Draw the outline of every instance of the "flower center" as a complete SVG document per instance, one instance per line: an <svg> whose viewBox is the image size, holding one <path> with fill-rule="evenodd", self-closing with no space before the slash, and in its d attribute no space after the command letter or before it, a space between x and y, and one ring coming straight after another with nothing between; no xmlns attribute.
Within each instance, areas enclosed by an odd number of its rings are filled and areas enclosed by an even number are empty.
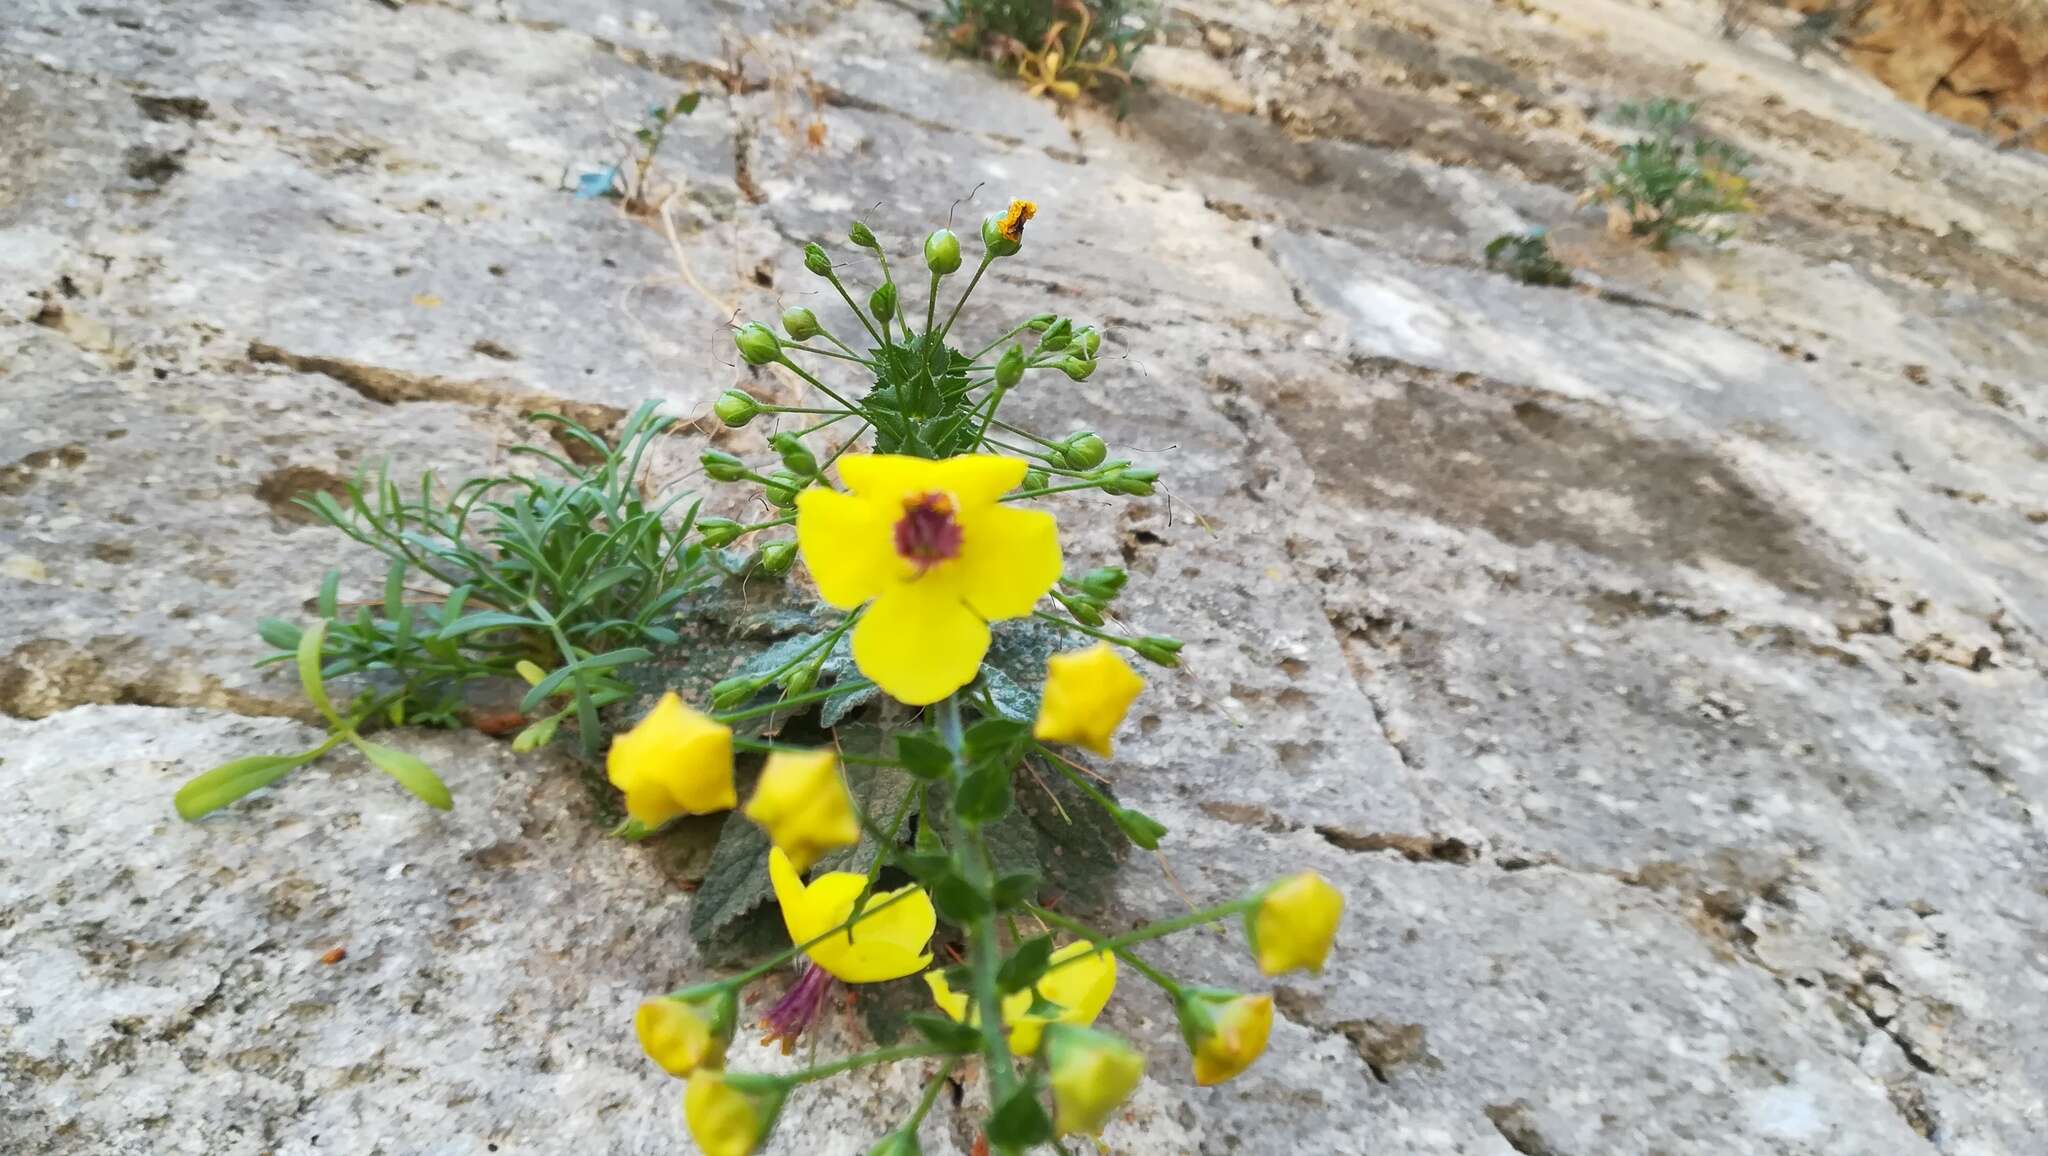
<svg viewBox="0 0 2048 1156"><path fill-rule="evenodd" d="M894 526L894 545L898 554L916 565L919 576L938 563L957 557L961 551L962 529L955 519L953 501L943 493L927 493L904 498L904 514Z"/></svg>
<svg viewBox="0 0 2048 1156"><path fill-rule="evenodd" d="M791 1054L800 1035L817 1017L834 985L833 977L821 968L807 961L800 978L781 999L768 1010L761 1021L764 1031L763 1044L779 1043L783 1055Z"/></svg>

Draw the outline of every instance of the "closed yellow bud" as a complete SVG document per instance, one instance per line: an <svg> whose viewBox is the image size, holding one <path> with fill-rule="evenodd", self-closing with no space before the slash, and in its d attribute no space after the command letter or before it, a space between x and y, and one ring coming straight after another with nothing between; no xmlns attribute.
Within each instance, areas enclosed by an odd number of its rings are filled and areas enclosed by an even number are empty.
<svg viewBox="0 0 2048 1156"><path fill-rule="evenodd" d="M1181 991L1176 1007L1182 1032L1193 1056L1194 1075L1199 1085L1208 1086L1228 1081L1244 1071L1265 1052L1273 1018L1273 1003L1271 995L1250 996L1217 989L1191 988Z"/></svg>
<svg viewBox="0 0 2048 1156"><path fill-rule="evenodd" d="M672 1076L687 1077L701 1067L720 1067L736 1023L736 1001L731 988L722 986L696 996L664 997L643 1002L635 1013L635 1032L646 1054Z"/></svg>
<svg viewBox="0 0 2048 1156"><path fill-rule="evenodd" d="M1297 968L1320 972L1331 949L1343 910L1343 895L1315 872L1305 872L1281 881L1266 891L1257 907L1246 915L1247 934L1261 971L1272 977Z"/></svg>
<svg viewBox="0 0 2048 1156"><path fill-rule="evenodd" d="M1099 643L1083 650L1055 655L1047 661L1047 677L1033 733L1038 740L1078 744L1106 758L1112 753L1111 738L1145 682L1107 643Z"/></svg>
<svg viewBox="0 0 2048 1156"><path fill-rule="evenodd" d="M1044 1042L1055 1109L1055 1131L1061 1134L1098 1134L1136 1088L1144 1072L1144 1058L1125 1042L1104 1032L1057 1023L1046 1030Z"/></svg>
<svg viewBox="0 0 2048 1156"><path fill-rule="evenodd" d="M781 848L797 872L802 874L827 851L856 844L862 835L851 798L838 771L836 758L830 749L811 752L778 751L771 753L744 814L764 829L776 847Z"/></svg>
<svg viewBox="0 0 2048 1156"><path fill-rule="evenodd" d="M789 1086L785 1080L760 1075L730 1074L715 1068L699 1068L691 1075L684 1099L686 1123L694 1141L706 1156L749 1156L761 1147L772 1129Z"/></svg>
<svg viewBox="0 0 2048 1156"><path fill-rule="evenodd" d="M607 770L610 782L624 792L628 815L651 829L684 814L704 814L730 809L738 803L733 780L730 728L684 705L675 692L667 692L639 723L614 739L608 753Z"/></svg>

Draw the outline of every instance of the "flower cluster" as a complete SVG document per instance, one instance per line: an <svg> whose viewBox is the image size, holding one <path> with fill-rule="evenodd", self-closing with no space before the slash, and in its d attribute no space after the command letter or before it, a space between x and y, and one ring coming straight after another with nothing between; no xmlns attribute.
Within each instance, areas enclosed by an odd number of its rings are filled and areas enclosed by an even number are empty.
<svg viewBox="0 0 2048 1156"><path fill-rule="evenodd" d="M1242 917L1251 957L1265 974L1321 969L1336 937L1343 899L1311 872L1205 910L1114 935L1040 904L1037 872L1001 869L989 836L1012 812L1031 766L1059 775L1138 846L1157 847L1165 827L1114 799L1059 748L1110 757L1115 734L1146 684L1125 653L1171 668L1179 662L1178 639L1109 629L1126 574L1110 566L1069 575L1054 513L1025 503L1080 489L1130 497L1152 493L1158 474L1111 458L1101 437L1083 430L1052 441L1002 420L999 407L1030 371L1056 371L1077 382L1094 373L1102 339L1094 329L1048 314L1024 322L970 356L946 343L968 295L992 262L1017 253L1036 207L1022 200L983 221L981 264L940 325L939 286L962 266L958 238L940 229L923 244L930 281L922 328L912 328L878 240L859 223L850 238L880 261L884 281L858 304L820 245L806 247L806 266L839 293L874 343L859 353L803 308L784 312L785 340L759 323L740 327L735 342L748 364L785 368L832 405L774 406L736 389L717 405L727 424L745 426L764 414L826 419L767 439L782 465L766 471L714 450L702 462L713 479L752 486L781 516L756 524L704 518L699 531L713 548L786 525L795 535L753 548L756 572L792 574L798 560L839 624L768 670L738 674L715 686L706 712L669 693L611 745L607 770L641 832L682 816L739 808L736 753L763 756L742 814L767 837L764 871L792 946L742 973L647 1001L634 1016L643 1049L664 1071L688 1081L684 1117L700 1148L716 1156L756 1152L796 1087L871 1064L930 1059L938 1066L922 1102L870 1152L908 1155L942 1084L973 1058L989 1083L988 1145L1011 1153L1102 1130L1143 1079L1144 1058L1128 1044L1095 1026L1126 967L1160 988L1173 1005L1200 1085L1231 1080L1264 1053L1272 1020L1272 997L1183 983L1137 954L1139 944L1209 922ZM742 988L792 963L797 974L760 1020L766 1040L788 1049L826 1005L834 986L921 978L936 1012L911 1018L919 1040L776 1076L729 1068ZM823 725L879 692L893 699L894 746L871 755L752 738L735 724L789 718L817 705ZM1082 636L1077 647L1048 655L1028 692L988 666L993 639L1022 620ZM901 805L872 808L850 789L841 765L848 759L897 781ZM872 379L864 390L837 390L792 360L795 351L860 365ZM868 854L865 870L822 869L849 847ZM829 447L806 442L851 419L858 432ZM957 963L935 962L941 943L958 943Z"/></svg>

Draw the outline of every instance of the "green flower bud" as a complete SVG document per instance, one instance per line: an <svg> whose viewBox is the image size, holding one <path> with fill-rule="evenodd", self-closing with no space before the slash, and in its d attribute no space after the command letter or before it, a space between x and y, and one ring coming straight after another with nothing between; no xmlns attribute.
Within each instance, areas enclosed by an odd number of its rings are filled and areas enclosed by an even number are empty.
<svg viewBox="0 0 2048 1156"><path fill-rule="evenodd" d="M1132 649L1142 657L1160 666L1171 668L1179 665L1178 655L1183 645L1182 641L1171 636L1157 635L1147 635L1132 642Z"/></svg>
<svg viewBox="0 0 2048 1156"><path fill-rule="evenodd" d="M1106 459L1107 447L1103 439L1093 432L1081 431L1070 435L1060 443L1060 447L1071 468L1083 470L1093 469Z"/></svg>
<svg viewBox="0 0 2048 1156"><path fill-rule="evenodd" d="M832 266L829 257L821 246L816 243L808 243L804 249L804 263L807 270L816 275L827 276L831 273Z"/></svg>
<svg viewBox="0 0 2048 1156"><path fill-rule="evenodd" d="M717 710L727 710L735 708L749 700L762 689L762 681L750 676L735 676L715 683L710 692L711 705Z"/></svg>
<svg viewBox="0 0 2048 1156"><path fill-rule="evenodd" d="M769 475L769 483L764 486L764 494L768 501L777 508L788 509L794 507L797 493L805 487L806 478L786 470L779 470Z"/></svg>
<svg viewBox="0 0 2048 1156"><path fill-rule="evenodd" d="M1092 627L1100 627L1104 621L1100 605L1090 598L1065 595L1059 599L1077 621Z"/></svg>
<svg viewBox="0 0 2048 1156"><path fill-rule="evenodd" d="M1092 327L1085 327L1076 332L1074 339L1075 345L1091 359L1097 355L1101 342L1101 334Z"/></svg>
<svg viewBox="0 0 2048 1156"><path fill-rule="evenodd" d="M740 523L728 518L709 517L698 519L696 525L700 538L706 546L720 548L730 544L743 534L744 526Z"/></svg>
<svg viewBox="0 0 2048 1156"><path fill-rule="evenodd" d="M784 464L791 472L800 477L812 477L818 473L818 464L814 456L794 433L785 432L777 434L770 439L770 445L778 452Z"/></svg>
<svg viewBox="0 0 2048 1156"><path fill-rule="evenodd" d="M819 335L823 331L813 312L807 308L798 306L785 309L781 317L781 322L785 331L792 340L803 341Z"/></svg>
<svg viewBox="0 0 2048 1156"><path fill-rule="evenodd" d="M894 316L897 302L897 290L893 282L885 282L874 291L869 300L870 310L879 321L886 325L890 319Z"/></svg>
<svg viewBox="0 0 2048 1156"><path fill-rule="evenodd" d="M794 540L781 540L763 547L757 554L759 569L767 574L779 576L788 573L796 560L798 547Z"/></svg>
<svg viewBox="0 0 2048 1156"><path fill-rule="evenodd" d="M781 359L781 343L772 331L759 322L750 322L736 330L734 336L735 343L745 361L751 365L767 364Z"/></svg>
<svg viewBox="0 0 2048 1156"><path fill-rule="evenodd" d="M867 1152L865 1156L922 1156L922 1150L914 1132L906 1130L888 1134Z"/></svg>
<svg viewBox="0 0 2048 1156"><path fill-rule="evenodd" d="M1167 828L1143 813L1132 809L1119 807L1113 812L1112 817L1119 827L1134 844L1145 850L1156 850L1160 839L1167 833Z"/></svg>
<svg viewBox="0 0 2048 1156"><path fill-rule="evenodd" d="M1094 598L1105 601L1112 600L1127 585L1128 577L1126 571L1119 567L1101 567L1084 574L1075 584Z"/></svg>
<svg viewBox="0 0 2048 1156"><path fill-rule="evenodd" d="M1020 381L1026 365L1026 357L1022 345L1014 343L1001 355L995 368L995 379L998 387L1006 390L1013 387Z"/></svg>
<svg viewBox="0 0 2048 1156"><path fill-rule="evenodd" d="M760 403L748 393L738 390L728 390L723 393L714 404L714 413L727 427L742 428L762 412Z"/></svg>
<svg viewBox="0 0 2048 1156"><path fill-rule="evenodd" d="M961 265L960 247L957 235L950 230L942 228L929 234L924 243L924 257L929 270L942 276L954 273Z"/></svg>
<svg viewBox="0 0 2048 1156"><path fill-rule="evenodd" d="M1104 478L1101 483L1102 489L1107 493L1131 496L1151 496L1154 492L1153 483L1157 480L1158 472L1153 469L1124 469Z"/></svg>
<svg viewBox="0 0 2048 1156"><path fill-rule="evenodd" d="M981 226L981 235L986 250L991 257L1005 257L1016 254L1021 247L1022 232L1025 225L1036 214L1036 205L1029 201L1012 200L1004 213L992 214L984 219Z"/></svg>
<svg viewBox="0 0 2048 1156"><path fill-rule="evenodd" d="M1037 333L1043 333L1058 319L1056 314L1046 313L1035 316L1026 323L1026 327Z"/></svg>
<svg viewBox="0 0 2048 1156"><path fill-rule="evenodd" d="M857 246L874 250L879 250L879 244L871 229L864 222L856 221L852 224L849 234L850 241Z"/></svg>
<svg viewBox="0 0 2048 1156"><path fill-rule="evenodd" d="M781 680L780 685L787 696L798 696L804 694L815 686L819 672L815 665L807 663L793 670ZM770 573L781 574L789 568L789 563L784 561L781 570L769 570ZM763 553L763 568L768 570L769 562L766 551Z"/></svg>
<svg viewBox="0 0 2048 1156"><path fill-rule="evenodd" d="M1023 479L1022 488L1028 490L1045 489L1050 483L1049 475L1043 469L1029 469Z"/></svg>
<svg viewBox="0 0 2048 1156"><path fill-rule="evenodd" d="M1066 347L1072 339L1072 324L1067 318L1059 318L1043 330L1039 348L1044 351L1057 351Z"/></svg>
<svg viewBox="0 0 2048 1156"><path fill-rule="evenodd" d="M738 458L730 454L714 450L706 450L700 456L700 464L707 476L716 481L728 482L740 480L746 471L744 463Z"/></svg>
<svg viewBox="0 0 2048 1156"><path fill-rule="evenodd" d="M1092 358L1068 357L1057 365L1071 380L1078 381L1086 380L1094 372L1097 363Z"/></svg>
<svg viewBox="0 0 2048 1156"><path fill-rule="evenodd" d="M545 746L553 739L561 721L561 715L551 715L537 721L524 729L513 739L512 748L516 753L527 753Z"/></svg>

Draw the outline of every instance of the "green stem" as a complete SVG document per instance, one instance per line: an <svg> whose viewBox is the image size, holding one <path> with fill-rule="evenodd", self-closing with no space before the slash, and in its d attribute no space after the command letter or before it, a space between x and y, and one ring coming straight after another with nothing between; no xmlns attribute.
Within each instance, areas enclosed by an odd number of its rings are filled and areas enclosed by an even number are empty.
<svg viewBox="0 0 2048 1156"><path fill-rule="evenodd" d="M1101 949L1117 952L1132 945L1163 937L1183 930L1237 916L1257 907L1262 897L1251 896L1168 920L1161 921L1119 936L1104 938L1097 932L1080 929L1078 924L1062 923L1077 930ZM1082 955L1052 963L1047 970L1053 971L1087 957Z"/></svg>
<svg viewBox="0 0 2048 1156"><path fill-rule="evenodd" d="M837 346L848 355L858 358L858 354L834 334L820 326L820 335Z"/></svg>
<svg viewBox="0 0 2048 1156"><path fill-rule="evenodd" d="M993 254L985 251L976 271L949 315L948 322L939 330L939 339L942 341L953 325L961 309L976 287L986 270L992 263L995 258Z"/></svg>
<svg viewBox="0 0 2048 1156"><path fill-rule="evenodd" d="M915 1133L934 1105L939 1093L960 1063L959 1058L949 1058L928 1084L917 1106L899 1131L910 1133Z"/></svg>
<svg viewBox="0 0 2048 1156"><path fill-rule="evenodd" d="M778 362L788 368L848 411L861 412L859 408L826 385L821 380L783 356Z"/></svg>
<svg viewBox="0 0 2048 1156"><path fill-rule="evenodd" d="M1003 343L1010 340L1030 327L1031 321L1027 320L996 339L972 356L972 362L978 362L991 351Z"/></svg>
<svg viewBox="0 0 2048 1156"><path fill-rule="evenodd" d="M1082 490L1097 489L1101 484L1101 478L1075 483L1028 490L1014 491L1003 496L1000 500L1006 502L1025 500L1048 495Z"/></svg>
<svg viewBox="0 0 2048 1156"><path fill-rule="evenodd" d="M791 342L782 344L783 349L792 349L816 355L847 361L853 361L867 366L872 369L877 368L876 363L870 359L850 354L845 354Z"/></svg>
<svg viewBox="0 0 2048 1156"><path fill-rule="evenodd" d="M992 918L983 914L968 925L970 960L973 976L973 995L990 1083L992 1104L1005 1103L1015 1085L1016 1077L1008 1045L997 975L1000 959L1000 947ZM986 895L995 870L979 826L960 821L956 813L954 819L960 835L955 856L956 867L969 884ZM937 709L939 733L954 756L956 780L959 773L963 734L958 692L941 701Z"/></svg>
<svg viewBox="0 0 2048 1156"><path fill-rule="evenodd" d="M1000 385L990 394L987 403L987 411L975 441L975 451L978 452L987 438L990 426L995 421L995 415L1007 393L1009 388Z"/></svg>
<svg viewBox="0 0 2048 1156"><path fill-rule="evenodd" d="M751 982L837 935L846 932L862 920L869 918L920 892L915 889L905 889L867 910L856 912L836 926L804 942L795 944L772 957L721 983L739 987ZM681 996L700 989L706 985L694 985L690 988L680 989L671 996Z"/></svg>
<svg viewBox="0 0 2048 1156"><path fill-rule="evenodd" d="M834 270L827 270L826 276L835 289L853 312L856 317L880 346L886 347L891 344L885 337L878 333L870 323L864 310L855 303Z"/></svg>
<svg viewBox="0 0 2048 1156"><path fill-rule="evenodd" d="M735 748L753 752L768 753L783 752L809 754L816 752L817 748L770 742L734 736L731 741ZM893 767L901 767L897 760L841 752L836 757L843 763L861 765Z"/></svg>
<svg viewBox="0 0 2048 1156"><path fill-rule="evenodd" d="M792 1085L801 1085L860 1068L904 1060L930 1057L948 1054L943 1050L928 1044L919 1044L883 1049L851 1057L802 1071L787 1077Z"/></svg>
<svg viewBox="0 0 2048 1156"><path fill-rule="evenodd" d="M1180 984L1125 948L1112 948L1114 954L1167 993L1171 997L1178 997L1182 989ZM1033 904L1027 904L1026 909L1032 914L1045 921L1073 932L1092 942L1101 943L1111 938L1076 920Z"/></svg>
<svg viewBox="0 0 2048 1156"><path fill-rule="evenodd" d="M1033 616L1058 626L1090 636L1116 645L1135 650L1138 639L1114 634L1094 628L1080 622L1039 611L1034 611Z"/></svg>
<svg viewBox="0 0 2048 1156"><path fill-rule="evenodd" d="M1054 449L1058 448L1058 444L1043 438L1025 429L1005 422L997 421L994 425L1006 431L1026 438L1048 448Z"/></svg>
<svg viewBox="0 0 2048 1156"><path fill-rule="evenodd" d="M855 416L854 412L848 410L826 420L800 430L794 431L794 436L801 437L826 428L848 417Z"/></svg>
<svg viewBox="0 0 2048 1156"><path fill-rule="evenodd" d="M854 411L809 407L785 406L761 404L759 408L760 412L771 413L792 413L818 415L835 414L842 416L853 416Z"/></svg>
<svg viewBox="0 0 2048 1156"><path fill-rule="evenodd" d="M869 688L873 684L865 679L854 679L836 684L832 687L808 692L803 695L788 697L777 702L733 713L712 715L715 721L728 724L775 713L794 707L822 701Z"/></svg>
<svg viewBox="0 0 2048 1156"><path fill-rule="evenodd" d="M925 333L929 335L932 331L935 317L936 295L943 275L935 271L932 274L928 295L927 314Z"/></svg>

